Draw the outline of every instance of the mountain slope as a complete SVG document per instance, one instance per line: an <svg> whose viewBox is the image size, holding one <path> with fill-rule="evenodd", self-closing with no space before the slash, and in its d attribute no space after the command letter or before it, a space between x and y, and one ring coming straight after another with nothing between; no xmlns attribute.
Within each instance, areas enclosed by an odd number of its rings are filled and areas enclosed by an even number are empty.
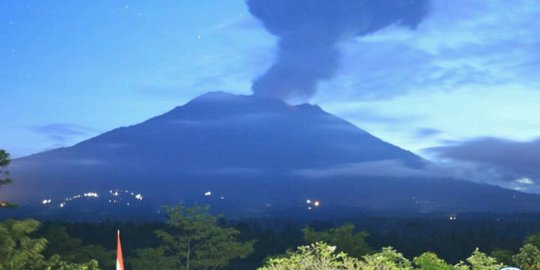
<svg viewBox="0 0 540 270"><path fill-rule="evenodd" d="M63 149L40 155L56 158L66 157L119 162L128 160L142 164L147 162L161 164L165 162L182 166L184 171L188 169L243 168L260 168L278 170L307 167L325 166L344 163L393 159L399 159L409 164L420 164L421 159L413 154L386 143L347 122L324 112L318 107L310 105L288 106L281 101L250 96L238 96L222 93L209 93L195 99L184 106L178 107L167 113L131 127L117 129L81 143L69 149Z"/></svg>
<svg viewBox="0 0 540 270"><path fill-rule="evenodd" d="M299 171L337 167L348 164L365 164L370 162L395 161L410 168L421 168L425 162L418 156L383 141L345 121L329 114L312 105L290 106L279 100L249 96L240 96L217 92L203 95L169 112L133 126L115 129L71 147L58 149L16 160L11 168L17 184L9 188L8 198L20 203L38 202L45 198L59 198L86 191L105 191L118 188L141 191L156 204L184 202L213 202L227 209L241 209L247 213L259 213L297 207L304 209L306 197L324 198L328 207L346 207L382 211L404 210L411 211L510 211L519 210L528 211L540 205L539 197L501 189L496 187L452 180L432 180L396 177L349 177L332 175L314 178L299 174ZM450 188L454 193L444 192ZM203 196L210 191L212 195Z"/></svg>

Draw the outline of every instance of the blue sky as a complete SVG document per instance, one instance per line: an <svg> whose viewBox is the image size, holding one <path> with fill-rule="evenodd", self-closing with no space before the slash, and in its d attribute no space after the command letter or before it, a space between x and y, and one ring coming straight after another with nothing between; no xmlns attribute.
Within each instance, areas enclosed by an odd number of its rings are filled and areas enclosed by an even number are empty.
<svg viewBox="0 0 540 270"><path fill-rule="evenodd" d="M243 0L207 1L17 1L5 0L0 3L0 145L17 157L72 144L117 127L131 125L167 111L207 91L223 91L249 95L252 82L271 66L276 55L276 37L268 33L258 20L251 15ZM540 148L536 138L540 137L540 81L538 77L540 66L540 2L533 0L508 1L504 0L433 0L430 11L414 31L393 25L365 36L340 41L341 65L335 76L318 84L316 95L308 99L294 99L289 102L312 102L385 140L429 158L442 161L471 162L499 170L500 181L519 189L536 189L532 186L540 176L539 163L526 168L511 165L516 158L535 154L526 151ZM480 149L501 149L500 160L472 155L479 145L486 147Z"/></svg>

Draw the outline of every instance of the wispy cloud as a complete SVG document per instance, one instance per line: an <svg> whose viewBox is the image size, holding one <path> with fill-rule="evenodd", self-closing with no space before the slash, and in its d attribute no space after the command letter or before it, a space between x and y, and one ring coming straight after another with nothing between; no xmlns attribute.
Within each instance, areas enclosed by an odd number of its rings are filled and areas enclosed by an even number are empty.
<svg viewBox="0 0 540 270"><path fill-rule="evenodd" d="M357 176L386 176L393 177L428 176L428 172L423 169L417 169L406 166L398 160L381 160L383 161L378 161L342 164L329 167L308 168L295 170L293 173L295 175L312 178L346 177Z"/></svg>
<svg viewBox="0 0 540 270"><path fill-rule="evenodd" d="M61 146L75 138L78 139L90 136L95 134L99 132L98 130L88 127L82 126L77 124L65 123L55 123L53 124L44 125L28 128L32 131L40 135L45 136L49 140L56 146Z"/></svg>
<svg viewBox="0 0 540 270"><path fill-rule="evenodd" d="M485 177L491 176L495 173L487 170L481 170L483 173L478 173L479 166L469 164L443 163L426 162L420 167L411 167L398 160L391 159L391 160L370 161L366 162L341 164L328 167L306 168L293 171L294 175L312 178L345 177L379 176L388 177L446 178L451 179L468 180L482 183Z"/></svg>
<svg viewBox="0 0 540 270"><path fill-rule="evenodd" d="M516 166L516 162L522 162L524 158L514 160L515 155L527 155L527 153L518 150L503 158L498 162L488 161L493 159L492 155L501 157L501 152L507 153L506 147L496 147L495 153L490 153L476 147L458 152L468 153L459 158L449 158L432 162L427 162L421 167L410 167L398 160L387 160L342 164L326 167L305 168L295 170L291 173L297 176L311 178L356 177L368 177L372 176L385 177L408 177L434 179L462 180L480 183L485 183L511 189L534 193L540 193L540 169L540 163L536 160L528 160L529 164ZM480 158L464 158L473 152L478 153L483 152L479 154L471 154ZM438 148L430 151L442 150Z"/></svg>
<svg viewBox="0 0 540 270"><path fill-rule="evenodd" d="M386 99L416 91L444 90L449 91L463 87L489 87L495 85L522 85L538 88L537 80L532 80L540 67L540 56L537 52L540 45L540 24L536 18L540 15L540 3L532 1L504 1L460 0L454 1L434 0L431 13L414 33L402 31L395 27L383 30L377 34L357 41L343 44L345 49L344 66L337 78L323 85L323 94L335 96L335 88L344 89L344 94L336 97L371 99Z"/></svg>
<svg viewBox="0 0 540 270"><path fill-rule="evenodd" d="M261 175L265 173L265 172L262 168L244 167L226 167L222 168L206 169L201 171L197 171L193 172L196 174L207 175L215 175L224 176L222 175L231 176L244 176L249 175L247 176Z"/></svg>
<svg viewBox="0 0 540 270"><path fill-rule="evenodd" d="M523 189L538 189L537 183L540 177L540 139L529 141L514 141L496 138L478 138L476 139L460 142L453 145L431 148L427 151L448 162L455 162L459 164L468 164L476 167L479 172L485 171L496 172L484 177L487 182L499 183L508 187Z"/></svg>
<svg viewBox="0 0 540 270"><path fill-rule="evenodd" d="M414 134L416 138L420 139L424 138L433 137L438 135L442 133L442 131L437 129L431 128L418 128L417 130L416 128L415 134Z"/></svg>

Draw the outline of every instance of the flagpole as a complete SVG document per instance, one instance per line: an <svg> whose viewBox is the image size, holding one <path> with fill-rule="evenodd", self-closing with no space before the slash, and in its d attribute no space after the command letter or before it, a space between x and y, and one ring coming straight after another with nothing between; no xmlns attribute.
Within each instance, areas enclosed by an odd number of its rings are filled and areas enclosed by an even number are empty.
<svg viewBox="0 0 540 270"><path fill-rule="evenodd" d="M120 230L117 230L117 251L116 266L116 270L124 270L123 258L122 251L121 243L120 238Z"/></svg>

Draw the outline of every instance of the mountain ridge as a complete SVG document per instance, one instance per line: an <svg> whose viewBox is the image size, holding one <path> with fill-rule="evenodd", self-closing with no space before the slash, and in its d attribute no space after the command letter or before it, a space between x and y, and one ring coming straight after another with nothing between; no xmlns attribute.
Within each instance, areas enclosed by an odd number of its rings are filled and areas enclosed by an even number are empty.
<svg viewBox="0 0 540 270"><path fill-rule="evenodd" d="M296 172L303 170L319 171L347 164L366 164L372 162L394 161L410 169L422 169L428 162L410 152L388 143L344 120L327 113L314 104L289 105L281 100L254 96L234 95L222 92L212 92L200 96L163 114L131 126L114 129L70 147L57 149L14 160L12 170L16 184L9 188L13 193L10 199L20 203L39 202L44 198L68 196L70 192L105 191L117 188L135 190L154 200L156 205L171 203L207 202L206 194L210 191L223 199L213 202L232 212L242 209L247 213L268 213L277 208L305 208L305 199L314 197L323 198L328 207L342 207L382 211L454 211L476 210L489 211L513 210L533 211L540 206L540 197L490 186L438 177L432 179L407 176L395 177L360 175L337 175L314 178L303 176Z"/></svg>

